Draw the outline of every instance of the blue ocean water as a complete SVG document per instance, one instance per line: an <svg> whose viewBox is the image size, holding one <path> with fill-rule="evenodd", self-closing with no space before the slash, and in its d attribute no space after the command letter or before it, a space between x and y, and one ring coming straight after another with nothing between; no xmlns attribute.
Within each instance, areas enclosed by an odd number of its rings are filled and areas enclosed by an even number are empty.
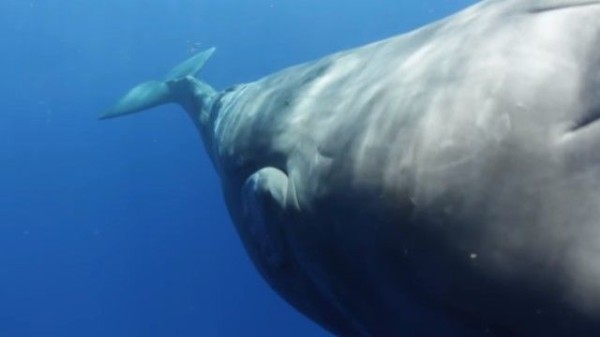
<svg viewBox="0 0 600 337"><path fill-rule="evenodd" d="M397 1L335 0L276 1L272 0L113 0L89 1L3 0L0 4L0 29L2 77L0 92L0 337L191 336L329 336L326 332L293 310L262 281L244 252L222 202L219 183L192 124L179 108L171 106L116 120L98 122L97 116L127 89L142 80L159 78L172 66L198 50L215 45L219 49L202 74L203 79L218 88L255 79L285 67L404 32L472 4L474 0Z"/></svg>

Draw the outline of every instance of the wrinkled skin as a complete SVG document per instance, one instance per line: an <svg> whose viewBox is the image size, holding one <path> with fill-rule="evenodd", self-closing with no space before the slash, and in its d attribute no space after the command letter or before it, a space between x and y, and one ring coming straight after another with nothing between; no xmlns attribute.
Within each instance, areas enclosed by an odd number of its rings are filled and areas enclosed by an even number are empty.
<svg viewBox="0 0 600 337"><path fill-rule="evenodd" d="M198 107L189 110L201 131L207 149L221 177L227 205L249 255L270 285L296 308L331 331L341 336L600 336L600 123L595 122L600 116L600 1L566 0L487 0L454 16L410 33L294 67L259 80L207 97L198 94Z"/></svg>
<svg viewBox="0 0 600 337"><path fill-rule="evenodd" d="M209 149L222 177L227 203L250 255L268 282L295 307L339 335L363 336L407 336L454 335L583 336L600 336L600 128L593 119L600 116L600 2L579 3L563 1L547 5L543 1L501 0L481 3L450 18L417 31L286 70L223 94L214 108L213 143Z"/></svg>

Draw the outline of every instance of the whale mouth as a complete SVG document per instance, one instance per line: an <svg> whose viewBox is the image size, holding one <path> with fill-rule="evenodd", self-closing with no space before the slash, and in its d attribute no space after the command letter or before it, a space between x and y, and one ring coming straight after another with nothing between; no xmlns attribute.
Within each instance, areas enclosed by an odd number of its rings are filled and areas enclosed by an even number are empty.
<svg viewBox="0 0 600 337"><path fill-rule="evenodd" d="M600 120L600 108L594 110L590 113L585 115L581 118L576 120L570 125L566 131L567 134L576 132L586 128L590 126L596 122Z"/></svg>

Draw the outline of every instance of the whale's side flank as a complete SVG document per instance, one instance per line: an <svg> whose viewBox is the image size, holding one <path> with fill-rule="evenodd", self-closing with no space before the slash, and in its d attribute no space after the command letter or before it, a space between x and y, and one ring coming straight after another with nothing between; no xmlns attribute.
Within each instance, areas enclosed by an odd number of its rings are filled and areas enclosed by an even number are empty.
<svg viewBox="0 0 600 337"><path fill-rule="evenodd" d="M168 102L177 102L185 108L199 128L222 181L226 203L249 256L270 285L300 311L339 336L431 336L443 333L449 336L503 336L588 337L600 335L600 293L598 253L600 249L600 146L597 112L600 108L600 10L599 1L565 0L487 0L450 17L411 32L306 63L218 93L192 75L201 68L202 55L175 68L165 81L149 82L130 93L105 117L116 117Z"/></svg>

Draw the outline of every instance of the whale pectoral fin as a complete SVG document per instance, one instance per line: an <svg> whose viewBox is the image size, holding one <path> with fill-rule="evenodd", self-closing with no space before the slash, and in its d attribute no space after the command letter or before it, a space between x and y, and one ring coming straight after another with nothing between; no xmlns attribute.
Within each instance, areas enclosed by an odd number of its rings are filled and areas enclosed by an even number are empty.
<svg viewBox="0 0 600 337"><path fill-rule="evenodd" d="M286 246L283 232L284 218L289 181L287 175L282 171L272 167L266 167L256 172L247 179L242 190L242 206L245 225L249 227L245 229L251 236L252 241L263 258L270 266L279 267L284 263L286 258L285 254Z"/></svg>
<svg viewBox="0 0 600 337"><path fill-rule="evenodd" d="M251 245L249 249L260 255L256 264L271 286L292 305L312 319L318 322L329 330L339 335L352 336L347 320L340 310L329 300L329 296L325 296L294 254L289 235L293 235L294 231L289 228L294 225L292 214L299 211L298 204L293 185L287 174L280 170L272 167L266 167L257 171L247 179L242 189L242 198L243 225L247 227L241 230L242 235L247 236L245 242Z"/></svg>
<svg viewBox="0 0 600 337"><path fill-rule="evenodd" d="M126 94L110 109L104 112L99 119L106 119L118 117L138 112L167 103L179 103L184 105L185 102L189 101L190 97L199 93L196 91L213 91L208 85L200 85L200 83L195 77L215 51L214 47L195 55L173 68L165 77L164 81L147 81L136 86Z"/></svg>

